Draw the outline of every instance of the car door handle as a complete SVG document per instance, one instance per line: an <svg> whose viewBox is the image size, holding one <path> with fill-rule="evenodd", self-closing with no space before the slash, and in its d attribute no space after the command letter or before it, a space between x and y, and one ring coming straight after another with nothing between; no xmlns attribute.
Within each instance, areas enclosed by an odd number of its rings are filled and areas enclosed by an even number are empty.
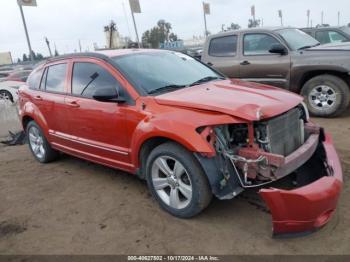
<svg viewBox="0 0 350 262"><path fill-rule="evenodd" d="M77 108L81 106L76 102L78 101L72 101L67 103L68 106Z"/></svg>
<svg viewBox="0 0 350 262"><path fill-rule="evenodd" d="M213 66L213 63L209 62L208 61L207 65L212 66Z"/></svg>
<svg viewBox="0 0 350 262"><path fill-rule="evenodd" d="M39 95L35 96L34 95L34 99L40 101L41 101L44 99Z"/></svg>
<svg viewBox="0 0 350 262"><path fill-rule="evenodd" d="M250 62L246 60L242 62L241 61L240 65L250 65Z"/></svg>

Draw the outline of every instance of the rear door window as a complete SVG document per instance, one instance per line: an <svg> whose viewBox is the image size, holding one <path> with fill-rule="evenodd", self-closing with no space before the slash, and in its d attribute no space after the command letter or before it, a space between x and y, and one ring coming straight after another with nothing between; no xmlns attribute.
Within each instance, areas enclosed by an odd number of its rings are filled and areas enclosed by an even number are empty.
<svg viewBox="0 0 350 262"><path fill-rule="evenodd" d="M209 55L211 56L224 57L231 56L235 56L237 51L237 38L236 34L231 36L226 36L222 37L214 38L210 41L209 50Z"/></svg>
<svg viewBox="0 0 350 262"><path fill-rule="evenodd" d="M67 64L63 63L65 64L60 64L49 66L47 69L46 83L45 87L46 91L52 92L63 93L65 89L65 85L67 70Z"/></svg>
<svg viewBox="0 0 350 262"><path fill-rule="evenodd" d="M82 96L88 98L92 98L94 92L98 89L103 89L114 88L120 90L120 86L118 81L106 70L100 66L96 64L87 62L74 62L72 81L72 95Z"/></svg>

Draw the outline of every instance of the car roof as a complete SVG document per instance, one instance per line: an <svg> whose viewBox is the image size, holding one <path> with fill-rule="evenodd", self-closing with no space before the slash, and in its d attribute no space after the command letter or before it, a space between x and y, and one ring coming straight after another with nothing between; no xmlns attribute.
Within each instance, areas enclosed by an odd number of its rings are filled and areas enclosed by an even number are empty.
<svg viewBox="0 0 350 262"><path fill-rule="evenodd" d="M48 62L52 62L67 59L74 58L89 57L98 58L104 60L108 60L108 59L113 57L126 55L140 53L161 52L167 51L168 50L152 49L118 49L114 50L104 50L92 52L87 52L77 53L67 54L47 59L46 63Z"/></svg>
<svg viewBox="0 0 350 262"><path fill-rule="evenodd" d="M284 29L295 29L294 27L290 27L272 26L270 27L258 27L241 29L235 30L231 30L214 34L209 36L209 38L219 37L221 36L232 35L232 33L253 32L259 32L274 31Z"/></svg>
<svg viewBox="0 0 350 262"><path fill-rule="evenodd" d="M312 27L300 28L300 30L322 30L326 29L324 30L331 29L341 29L347 27L345 26L328 26L326 27Z"/></svg>

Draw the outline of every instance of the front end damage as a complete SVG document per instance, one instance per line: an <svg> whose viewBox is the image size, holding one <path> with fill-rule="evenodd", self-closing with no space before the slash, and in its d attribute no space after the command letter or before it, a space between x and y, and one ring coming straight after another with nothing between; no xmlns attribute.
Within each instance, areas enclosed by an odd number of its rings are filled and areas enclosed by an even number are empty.
<svg viewBox="0 0 350 262"><path fill-rule="evenodd" d="M197 156L208 176L214 193L219 199L231 199L246 189L253 188L257 189L270 210L272 215L274 235L286 235L312 232L326 224L335 210L342 186L342 173L341 166L330 136L324 133L323 129L309 122L306 110L303 106L299 106L283 114L266 120L230 125L224 125L202 128L199 132L212 146L216 153L214 157L208 158L198 155Z"/></svg>

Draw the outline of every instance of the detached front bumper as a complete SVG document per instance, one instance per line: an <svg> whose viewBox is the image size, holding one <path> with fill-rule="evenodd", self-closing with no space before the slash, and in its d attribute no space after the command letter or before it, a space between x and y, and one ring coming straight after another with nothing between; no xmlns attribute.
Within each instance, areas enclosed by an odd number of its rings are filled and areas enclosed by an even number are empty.
<svg viewBox="0 0 350 262"><path fill-rule="evenodd" d="M323 143L327 159L328 167L328 176L324 176L308 185L292 190L284 190L275 188L261 189L259 192L271 211L273 226L273 236L308 233L314 231L326 224L330 219L335 210L342 187L343 182L341 165L337 154L335 150L331 136L326 133Z"/></svg>

